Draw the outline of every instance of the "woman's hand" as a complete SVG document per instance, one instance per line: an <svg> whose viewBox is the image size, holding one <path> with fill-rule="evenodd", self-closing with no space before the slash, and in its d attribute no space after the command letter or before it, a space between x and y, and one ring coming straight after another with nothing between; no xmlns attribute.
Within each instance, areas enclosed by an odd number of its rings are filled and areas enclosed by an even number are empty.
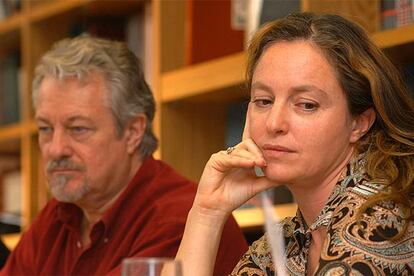
<svg viewBox="0 0 414 276"><path fill-rule="evenodd" d="M202 211L226 215L228 215L235 209L258 193L272 186L272 183L264 177L257 177L254 172L254 167L265 167L266 163L259 149L252 140L248 138L234 147L232 152L221 151L212 155L210 159L206 165L200 181L194 205Z"/></svg>
<svg viewBox="0 0 414 276"><path fill-rule="evenodd" d="M243 136L243 141L234 147L231 152L225 151L221 151L212 155L205 167L200 181L196 197L192 208L197 208L198 212L206 212L208 215L227 216L235 209L257 194L273 186L273 184L265 177L257 177L254 172L254 166L264 168L266 164L261 151L250 137L249 120L249 116L247 116Z"/></svg>

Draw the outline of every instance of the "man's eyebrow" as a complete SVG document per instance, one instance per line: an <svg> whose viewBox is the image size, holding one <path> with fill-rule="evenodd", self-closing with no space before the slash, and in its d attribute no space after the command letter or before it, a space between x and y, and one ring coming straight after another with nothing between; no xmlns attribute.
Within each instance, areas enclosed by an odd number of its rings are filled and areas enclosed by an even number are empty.
<svg viewBox="0 0 414 276"><path fill-rule="evenodd" d="M84 116L78 115L70 117L65 121L72 123L76 121L83 121L91 123L93 121L89 118ZM49 123L49 120L41 116L36 116L35 119L35 121L40 122Z"/></svg>
<svg viewBox="0 0 414 276"><path fill-rule="evenodd" d="M67 121L70 123L71 123L75 121L79 121L92 122L92 120L88 117L82 116L80 115L76 115L78 116L69 117Z"/></svg>
<svg viewBox="0 0 414 276"><path fill-rule="evenodd" d="M35 118L34 118L36 122L41 122L48 123L49 121L45 118L44 118L41 116L35 116Z"/></svg>

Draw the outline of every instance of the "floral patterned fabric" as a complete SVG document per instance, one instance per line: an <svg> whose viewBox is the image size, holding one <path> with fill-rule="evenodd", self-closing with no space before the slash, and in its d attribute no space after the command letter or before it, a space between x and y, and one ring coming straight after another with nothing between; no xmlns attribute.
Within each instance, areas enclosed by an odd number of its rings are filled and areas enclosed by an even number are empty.
<svg viewBox="0 0 414 276"><path fill-rule="evenodd" d="M305 223L299 210L294 218L287 218L282 222L285 239L285 251L287 259L286 269L289 275L307 275L306 266L308 253L311 242L311 231L321 227L327 227L327 234L324 242L319 260L319 265L315 275L414 275L414 223L410 221L405 235L397 240L388 240L403 229L402 208L393 202L386 202L369 209L363 213L359 225L356 218L359 208L368 198L384 188L381 184L371 183L365 172L365 159L360 156L350 162L344 175L340 178L325 206L314 223L309 228ZM265 235L264 236L252 245L236 266L231 274L232 276L275 275L270 249Z"/></svg>

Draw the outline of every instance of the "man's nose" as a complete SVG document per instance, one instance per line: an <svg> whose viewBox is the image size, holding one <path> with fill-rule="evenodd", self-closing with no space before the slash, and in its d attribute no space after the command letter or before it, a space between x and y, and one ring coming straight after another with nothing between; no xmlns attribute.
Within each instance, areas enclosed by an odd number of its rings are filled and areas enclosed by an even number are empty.
<svg viewBox="0 0 414 276"><path fill-rule="evenodd" d="M59 159L63 158L68 157L72 154L72 150L70 138L63 130L55 130L52 135L52 137L49 143L48 151L49 157L53 158L54 159Z"/></svg>

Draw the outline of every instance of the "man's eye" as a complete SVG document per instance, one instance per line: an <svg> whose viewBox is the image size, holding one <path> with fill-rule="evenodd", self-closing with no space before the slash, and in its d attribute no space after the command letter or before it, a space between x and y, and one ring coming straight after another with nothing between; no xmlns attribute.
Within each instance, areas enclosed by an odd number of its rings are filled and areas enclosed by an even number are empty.
<svg viewBox="0 0 414 276"><path fill-rule="evenodd" d="M88 129L86 127L76 126L75 127L71 127L70 130L72 133L76 134L80 134L86 132Z"/></svg>
<svg viewBox="0 0 414 276"><path fill-rule="evenodd" d="M38 126L38 132L44 134L50 133L52 130L52 128L50 127L42 126Z"/></svg>

